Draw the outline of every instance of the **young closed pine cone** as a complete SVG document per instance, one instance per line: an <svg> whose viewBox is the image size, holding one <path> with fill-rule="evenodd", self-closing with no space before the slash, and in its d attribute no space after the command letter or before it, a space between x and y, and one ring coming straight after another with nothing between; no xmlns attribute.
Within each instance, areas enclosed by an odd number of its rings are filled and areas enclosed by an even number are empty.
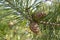
<svg viewBox="0 0 60 40"><path fill-rule="evenodd" d="M38 12L33 14L32 15L32 19L37 22L43 19L46 15L44 12Z"/></svg>
<svg viewBox="0 0 60 40"><path fill-rule="evenodd" d="M38 34L39 32L39 25L35 22L30 22L30 29L33 33Z"/></svg>

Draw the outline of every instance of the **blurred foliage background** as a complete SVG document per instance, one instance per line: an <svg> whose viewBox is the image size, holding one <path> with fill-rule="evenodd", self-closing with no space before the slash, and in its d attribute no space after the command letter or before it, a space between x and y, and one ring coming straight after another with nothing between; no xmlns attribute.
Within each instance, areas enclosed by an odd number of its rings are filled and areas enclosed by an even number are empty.
<svg viewBox="0 0 60 40"><path fill-rule="evenodd" d="M0 0L0 40L60 40L60 0ZM43 24L39 23L39 28L41 32L42 33L37 35L35 34L30 30L29 25L31 17L31 15L35 13L36 12L38 11L43 12L44 12L48 15L41 20L46 22L55 23L55 25L53 24L52 25L48 24L47 25L42 23Z"/></svg>

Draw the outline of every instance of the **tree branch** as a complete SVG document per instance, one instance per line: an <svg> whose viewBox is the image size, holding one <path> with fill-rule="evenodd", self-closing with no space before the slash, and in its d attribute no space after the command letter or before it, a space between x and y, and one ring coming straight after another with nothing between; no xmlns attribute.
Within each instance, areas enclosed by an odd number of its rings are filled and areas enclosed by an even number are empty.
<svg viewBox="0 0 60 40"><path fill-rule="evenodd" d="M25 17L27 19L31 21L31 18L28 17L28 15L24 14L23 11L22 12L19 8L15 8L15 6L8 0L5 1L8 2L10 4L11 8L12 8L18 12L22 14L21 15Z"/></svg>
<svg viewBox="0 0 60 40"><path fill-rule="evenodd" d="M60 26L60 24L59 23L55 23L43 21L40 21L41 24L49 25Z"/></svg>

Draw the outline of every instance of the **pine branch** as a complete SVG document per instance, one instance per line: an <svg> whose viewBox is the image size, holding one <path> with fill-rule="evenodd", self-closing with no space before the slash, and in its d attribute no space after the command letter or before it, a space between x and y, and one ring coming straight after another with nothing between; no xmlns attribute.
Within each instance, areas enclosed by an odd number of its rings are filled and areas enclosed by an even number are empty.
<svg viewBox="0 0 60 40"><path fill-rule="evenodd" d="M60 26L60 23L55 23L43 21L40 21L41 24L49 25Z"/></svg>
<svg viewBox="0 0 60 40"><path fill-rule="evenodd" d="M12 3L7 0L6 1L12 6L10 7L14 9L18 11L17 12L21 13L21 15L22 15L27 19L31 21L32 20L29 16L28 18L28 15L26 15L18 8L13 8L15 7ZM48 22L44 21L40 21L41 24L51 25L55 25L60 26L60 24ZM32 6L28 8L34 7ZM39 3L40 3L40 2L39 1ZM37 2L37 4L38 4L38 3ZM27 4L27 6L28 6L28 5ZM28 11L28 10L27 9L27 11Z"/></svg>
<svg viewBox="0 0 60 40"><path fill-rule="evenodd" d="M12 8L18 12L22 14L21 15L25 17L26 19L31 20L33 20L27 16L29 15L24 14L22 9L22 12L19 8L15 8L15 7L9 0L5 0L10 4L11 8Z"/></svg>

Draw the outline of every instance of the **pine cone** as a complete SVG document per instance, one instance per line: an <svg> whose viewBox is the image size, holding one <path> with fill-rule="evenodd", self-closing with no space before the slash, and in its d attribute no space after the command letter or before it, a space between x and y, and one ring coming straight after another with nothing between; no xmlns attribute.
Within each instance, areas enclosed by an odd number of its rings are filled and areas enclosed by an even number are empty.
<svg viewBox="0 0 60 40"><path fill-rule="evenodd" d="M46 15L44 12L38 12L34 14L32 14L32 18L34 21L38 21L43 19Z"/></svg>
<svg viewBox="0 0 60 40"><path fill-rule="evenodd" d="M39 32L39 25L35 22L30 22L30 29L33 33L38 34Z"/></svg>

